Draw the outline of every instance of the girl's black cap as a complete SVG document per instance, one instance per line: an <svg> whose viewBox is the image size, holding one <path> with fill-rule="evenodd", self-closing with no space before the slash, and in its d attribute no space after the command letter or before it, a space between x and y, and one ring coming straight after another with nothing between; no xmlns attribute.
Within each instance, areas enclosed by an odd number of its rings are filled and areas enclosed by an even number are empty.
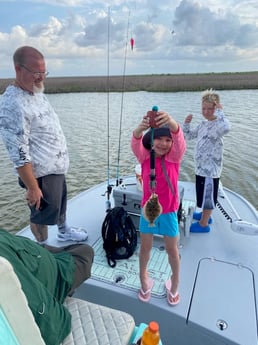
<svg viewBox="0 0 258 345"><path fill-rule="evenodd" d="M153 139L155 139L159 137L165 136L171 138L171 134L169 128L164 126L165 127L161 127L148 130L144 135L142 139L143 146L147 149L150 150L151 148L151 138L152 130L154 131L153 135Z"/></svg>

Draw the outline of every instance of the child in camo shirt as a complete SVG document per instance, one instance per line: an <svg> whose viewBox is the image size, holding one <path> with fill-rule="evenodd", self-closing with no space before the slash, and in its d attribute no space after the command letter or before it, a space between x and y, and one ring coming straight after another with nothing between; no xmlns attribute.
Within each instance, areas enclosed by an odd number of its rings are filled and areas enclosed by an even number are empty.
<svg viewBox="0 0 258 345"><path fill-rule="evenodd" d="M198 221L192 224L190 228L190 232L209 232L212 221L211 214L217 202L217 198L219 183L219 179L222 171L223 149L223 136L227 134L230 130L230 123L225 117L220 100L219 95L211 89L205 91L202 95L202 114L204 119L197 127L192 129L190 124L193 118L193 114L189 114L185 119L183 130L185 137L188 140L196 139L196 144L194 156L195 162L196 188L197 207L203 210L200 212L194 212L193 218Z"/></svg>

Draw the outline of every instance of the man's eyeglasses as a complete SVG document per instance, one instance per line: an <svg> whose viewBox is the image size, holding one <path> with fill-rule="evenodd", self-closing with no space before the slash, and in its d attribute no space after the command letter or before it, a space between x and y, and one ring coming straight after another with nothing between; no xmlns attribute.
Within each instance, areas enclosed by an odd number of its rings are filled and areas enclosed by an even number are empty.
<svg viewBox="0 0 258 345"><path fill-rule="evenodd" d="M35 78L42 77L46 77L49 73L48 71L42 72L35 72L31 70L26 66L22 64L20 64L20 66L29 72L32 73Z"/></svg>

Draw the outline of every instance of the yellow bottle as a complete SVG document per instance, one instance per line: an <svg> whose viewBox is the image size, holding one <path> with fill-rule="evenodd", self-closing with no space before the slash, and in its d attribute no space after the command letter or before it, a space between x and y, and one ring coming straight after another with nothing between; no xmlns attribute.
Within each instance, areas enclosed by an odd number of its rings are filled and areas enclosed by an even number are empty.
<svg viewBox="0 0 258 345"><path fill-rule="evenodd" d="M144 331L141 340L141 345L158 345L160 340L159 328L159 324L157 322L153 321L151 321L148 326Z"/></svg>

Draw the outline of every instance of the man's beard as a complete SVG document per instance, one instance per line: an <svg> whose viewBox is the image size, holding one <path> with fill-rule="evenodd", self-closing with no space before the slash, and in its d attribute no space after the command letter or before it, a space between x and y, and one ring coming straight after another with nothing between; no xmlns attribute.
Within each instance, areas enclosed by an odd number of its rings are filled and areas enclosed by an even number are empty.
<svg viewBox="0 0 258 345"><path fill-rule="evenodd" d="M35 83L33 86L33 93L40 93L44 92L44 86L42 82L39 87L35 86Z"/></svg>

